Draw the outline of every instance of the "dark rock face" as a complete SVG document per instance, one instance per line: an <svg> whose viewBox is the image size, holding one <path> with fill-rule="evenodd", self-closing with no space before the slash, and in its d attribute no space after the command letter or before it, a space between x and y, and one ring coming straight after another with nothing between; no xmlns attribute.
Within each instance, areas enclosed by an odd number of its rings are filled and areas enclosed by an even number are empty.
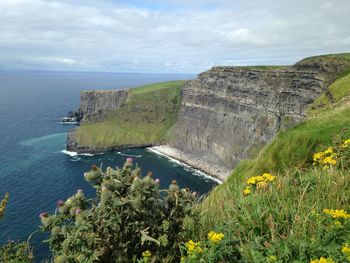
<svg viewBox="0 0 350 263"><path fill-rule="evenodd" d="M92 121L101 119L107 113L120 108L124 104L127 99L128 95L128 90L90 90L86 91L82 91L80 97L80 104L79 108L75 111L69 113L67 117L74 117L78 121Z"/></svg>
<svg viewBox="0 0 350 263"><path fill-rule="evenodd" d="M306 107L317 97L325 91L324 81L318 72L301 70L294 68L279 70L258 70L233 67L215 67L210 70L200 74L196 80L189 81L185 86L182 93L182 105L179 118L171 131L169 139L169 145L186 153L197 156L209 163L225 166L228 170L234 168L240 160L252 157L257 150L274 138L278 131L294 126L305 118Z"/></svg>

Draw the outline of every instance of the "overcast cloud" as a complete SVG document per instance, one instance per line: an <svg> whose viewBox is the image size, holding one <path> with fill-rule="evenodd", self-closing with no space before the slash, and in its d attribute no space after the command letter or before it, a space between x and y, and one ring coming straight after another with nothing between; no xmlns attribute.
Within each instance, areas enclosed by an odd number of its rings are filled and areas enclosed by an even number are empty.
<svg viewBox="0 0 350 263"><path fill-rule="evenodd" d="M318 54L350 51L350 21L349 16L350 0L292 0L288 1L276 0L226 0L156 0L152 1L62 0L0 0L0 69L12 70L16 69L84 71L196 73L207 69L214 65L291 64L306 56Z"/></svg>

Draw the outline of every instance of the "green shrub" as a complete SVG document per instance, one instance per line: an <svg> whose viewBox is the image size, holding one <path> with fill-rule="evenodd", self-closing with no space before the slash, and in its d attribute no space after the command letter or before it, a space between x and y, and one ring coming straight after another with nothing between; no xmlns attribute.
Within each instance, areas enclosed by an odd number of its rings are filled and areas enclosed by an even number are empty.
<svg viewBox="0 0 350 263"><path fill-rule="evenodd" d="M180 189L174 180L167 190L159 190L159 179L153 180L151 171L142 179L140 169L132 165L132 160L129 158L122 169L113 169L109 167L104 171L94 165L89 173L85 173L84 178L96 188L97 200L86 200L82 189L64 202L59 200L56 213L52 215L41 213L42 230L50 232L50 236L48 240L55 262L135 262L139 259L139 262L178 262L180 258L180 250L178 244L184 241L184 232L183 223L185 218L191 218L197 221L197 215L193 212L192 207L196 200L196 196L187 189Z"/></svg>

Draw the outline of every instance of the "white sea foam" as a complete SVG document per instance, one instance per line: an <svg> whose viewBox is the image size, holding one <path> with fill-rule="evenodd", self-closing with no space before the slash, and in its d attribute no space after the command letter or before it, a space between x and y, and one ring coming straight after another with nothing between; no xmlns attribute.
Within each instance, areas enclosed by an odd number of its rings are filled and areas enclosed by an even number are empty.
<svg viewBox="0 0 350 263"><path fill-rule="evenodd" d="M76 156L79 154L76 152L68 151L66 150L62 150L61 152L68 155L72 157Z"/></svg>
<svg viewBox="0 0 350 263"><path fill-rule="evenodd" d="M143 156L141 155L137 155L125 154L121 152L118 152L116 153L122 156L129 157L141 158Z"/></svg>
<svg viewBox="0 0 350 263"><path fill-rule="evenodd" d="M209 179L218 183L218 184L222 184L223 182L220 180L214 177L209 175L198 169L196 169L189 165L183 162L171 157L152 148L147 148L145 149L156 154L162 156L166 158L171 162L175 164L186 168L184 170L192 172L194 175L208 179Z"/></svg>
<svg viewBox="0 0 350 263"><path fill-rule="evenodd" d="M61 152L68 155L72 157L79 156L91 156L100 155L104 153L93 154L89 153L79 153L71 151L63 150Z"/></svg>

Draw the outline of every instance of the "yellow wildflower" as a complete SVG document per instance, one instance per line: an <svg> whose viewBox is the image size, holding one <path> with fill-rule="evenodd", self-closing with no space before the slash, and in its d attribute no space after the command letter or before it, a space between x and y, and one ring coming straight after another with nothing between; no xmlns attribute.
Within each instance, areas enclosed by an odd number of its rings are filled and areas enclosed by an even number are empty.
<svg viewBox="0 0 350 263"><path fill-rule="evenodd" d="M200 246L200 242L194 242L193 240L189 240L189 241L185 243L185 244L187 251L188 254L198 253L202 253L203 251L203 250Z"/></svg>
<svg viewBox="0 0 350 263"><path fill-rule="evenodd" d="M268 258L268 262L273 262L277 261L277 257L272 255L271 254Z"/></svg>
<svg viewBox="0 0 350 263"><path fill-rule="evenodd" d="M325 158L324 157L323 164L328 165L334 165L338 162L330 156Z"/></svg>
<svg viewBox="0 0 350 263"><path fill-rule="evenodd" d="M313 161L316 162L323 158L324 157L324 153L322 152L317 152L319 153L315 153L313 156Z"/></svg>
<svg viewBox="0 0 350 263"><path fill-rule="evenodd" d="M334 218L342 218L346 219L350 218L350 214L347 213L344 209L338 210L328 209L324 209L323 211L324 213L329 215L333 217Z"/></svg>
<svg viewBox="0 0 350 263"><path fill-rule="evenodd" d="M310 263L335 263L333 259L331 258L327 258L329 259L322 257L319 259L311 260Z"/></svg>
<svg viewBox="0 0 350 263"><path fill-rule="evenodd" d="M342 223L341 222L337 220L337 221L334 222L334 225L337 227L341 227L342 225Z"/></svg>
<svg viewBox="0 0 350 263"><path fill-rule="evenodd" d="M250 194L251 192L250 187L248 186L243 190L243 194L246 196Z"/></svg>
<svg viewBox="0 0 350 263"><path fill-rule="evenodd" d="M275 180L276 178L276 176L271 175L273 174L267 173L265 173L261 176L263 177L265 181L271 181L271 182Z"/></svg>
<svg viewBox="0 0 350 263"><path fill-rule="evenodd" d="M348 244L346 243L342 248L342 250L341 250L344 255L349 256L350 256L350 248Z"/></svg>
<svg viewBox="0 0 350 263"><path fill-rule="evenodd" d="M152 254L151 253L149 250L147 250L143 252L142 255L142 256L146 258L151 257Z"/></svg>
<svg viewBox="0 0 350 263"><path fill-rule="evenodd" d="M343 148L347 148L350 144L350 139L348 139L342 142L344 143L340 146Z"/></svg>
<svg viewBox="0 0 350 263"><path fill-rule="evenodd" d="M224 237L224 234L222 233L215 233L214 231L210 231L208 234L208 238L211 242L216 243L220 242Z"/></svg>
<svg viewBox="0 0 350 263"><path fill-rule="evenodd" d="M328 155L333 153L333 149L334 148L330 147L323 152L325 153L323 154Z"/></svg>
<svg viewBox="0 0 350 263"><path fill-rule="evenodd" d="M265 181L261 182L258 182L257 185L257 189L265 189L269 186L268 185Z"/></svg>

